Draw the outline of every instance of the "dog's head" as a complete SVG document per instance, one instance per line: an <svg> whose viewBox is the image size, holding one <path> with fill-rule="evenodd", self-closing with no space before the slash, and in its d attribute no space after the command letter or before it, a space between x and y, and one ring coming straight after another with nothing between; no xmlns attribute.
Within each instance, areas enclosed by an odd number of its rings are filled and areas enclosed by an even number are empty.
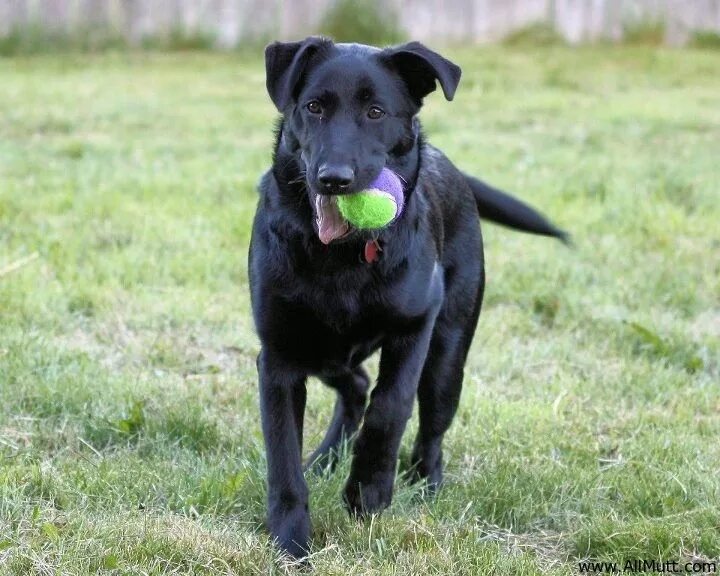
<svg viewBox="0 0 720 576"><path fill-rule="evenodd" d="M337 44L326 38L311 37L299 42L273 43L265 51L267 88L272 101L283 115L282 145L298 157L298 162L304 173L309 198L318 223L325 217L325 238L331 241L346 236L351 228L337 212L333 195L352 193L367 188L385 166L392 168L414 148L418 135L417 124L414 120L425 96L434 90L438 81L448 101L452 99L460 79L460 68L418 42L382 49L356 44Z"/></svg>

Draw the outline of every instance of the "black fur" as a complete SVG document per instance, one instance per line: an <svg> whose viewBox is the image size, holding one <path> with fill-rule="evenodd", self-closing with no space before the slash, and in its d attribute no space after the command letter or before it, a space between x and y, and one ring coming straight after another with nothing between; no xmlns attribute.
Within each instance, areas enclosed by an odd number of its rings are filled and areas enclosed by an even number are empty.
<svg viewBox="0 0 720 576"><path fill-rule="evenodd" d="M433 490L442 480L442 439L458 407L465 361L480 311L484 286L483 248L478 217L483 215L531 232L564 236L531 208L461 173L443 154L424 141L416 117L425 96L434 90L437 79L447 99L452 99L460 78L460 68L417 42L383 50L361 45L336 44L320 37L299 42L271 44L266 50L267 86L271 98L283 115L278 129L272 169L263 176L248 259L253 312L262 350L258 358L262 423L268 464L268 526L282 549L297 557L307 553L310 531L307 490L301 460L307 376L315 375L337 392L337 403L327 435L308 463L326 466L341 440L355 435L350 476L343 496L349 511L359 514L377 512L391 503L400 440L417 397L420 425L412 456L413 475ZM315 199L364 189L385 165L397 173L405 183L405 209L400 218L377 234L353 230L326 245L319 240ZM381 352L379 376L367 406L369 379L360 364L378 348ZM382 250L380 259L372 264L362 259L364 248L374 238Z"/></svg>

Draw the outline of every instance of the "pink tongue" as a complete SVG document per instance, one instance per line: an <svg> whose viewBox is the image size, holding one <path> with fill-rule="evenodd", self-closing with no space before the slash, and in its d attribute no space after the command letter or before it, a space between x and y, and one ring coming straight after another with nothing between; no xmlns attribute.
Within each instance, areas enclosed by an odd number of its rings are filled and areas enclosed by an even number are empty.
<svg viewBox="0 0 720 576"><path fill-rule="evenodd" d="M318 236L322 243L327 245L334 240L344 235L348 230L348 223L341 215L334 199L322 196L318 196L316 202L316 206L318 230Z"/></svg>

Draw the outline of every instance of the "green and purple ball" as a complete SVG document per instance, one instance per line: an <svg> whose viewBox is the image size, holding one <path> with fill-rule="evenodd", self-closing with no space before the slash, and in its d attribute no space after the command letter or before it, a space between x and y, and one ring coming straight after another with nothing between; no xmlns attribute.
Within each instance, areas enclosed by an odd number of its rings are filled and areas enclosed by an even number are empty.
<svg viewBox="0 0 720 576"><path fill-rule="evenodd" d="M337 200L339 211L345 219L358 229L373 230L384 228L397 218L402 212L404 205L403 185L398 175L388 168L383 168L378 176L367 189L353 194L339 196Z"/></svg>

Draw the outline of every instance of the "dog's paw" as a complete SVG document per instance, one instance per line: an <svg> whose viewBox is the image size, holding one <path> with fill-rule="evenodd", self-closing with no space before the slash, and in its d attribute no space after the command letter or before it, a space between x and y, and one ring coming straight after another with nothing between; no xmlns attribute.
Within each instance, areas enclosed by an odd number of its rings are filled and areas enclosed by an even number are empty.
<svg viewBox="0 0 720 576"><path fill-rule="evenodd" d="M304 466L304 472L320 476L331 473L335 470L339 457L335 450L316 450L308 459Z"/></svg>
<svg viewBox="0 0 720 576"><path fill-rule="evenodd" d="M274 515L268 519L268 525L271 535L276 541L277 546L284 552L294 558L299 559L306 557L309 549L310 527L310 517L306 506L299 505L281 515L280 514Z"/></svg>
<svg viewBox="0 0 720 576"><path fill-rule="evenodd" d="M440 488L443 482L443 469L442 462L438 461L432 468L426 468L420 463L413 468L409 477L410 483L420 485L424 494L433 497Z"/></svg>
<svg viewBox="0 0 720 576"><path fill-rule="evenodd" d="M344 502L349 512L354 515L361 517L365 515L379 512L388 507L392 501L393 487L393 475L377 475L371 481L366 483L350 479L345 487L344 496Z"/></svg>
<svg viewBox="0 0 720 576"><path fill-rule="evenodd" d="M421 452L417 444L411 458L411 466L408 472L407 477L411 483L422 485L424 495L434 495L441 486L443 482L443 465L442 452L439 450Z"/></svg>

